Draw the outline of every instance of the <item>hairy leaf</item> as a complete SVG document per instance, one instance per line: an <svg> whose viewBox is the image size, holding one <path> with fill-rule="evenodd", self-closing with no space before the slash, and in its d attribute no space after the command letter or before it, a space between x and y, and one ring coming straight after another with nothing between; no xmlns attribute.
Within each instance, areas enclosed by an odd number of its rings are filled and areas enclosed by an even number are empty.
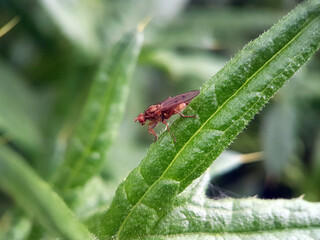
<svg viewBox="0 0 320 240"><path fill-rule="evenodd" d="M146 239L217 239L221 238L228 239L240 238L251 239L263 238L286 239L294 234L304 239L307 238L315 239L320 232L320 204L308 202L302 199L284 200L263 200L255 198L211 200L205 197L205 190L209 180L209 174L205 174L204 176L198 179L182 193L178 195L173 208L168 214L159 220L152 234L155 237L149 236Z"/></svg>
<svg viewBox="0 0 320 240"><path fill-rule="evenodd" d="M105 160L107 151L114 139L117 133L124 111L129 89L129 81L138 57L143 38L142 33L138 31L134 31L125 35L114 47L102 63L95 78L80 120L67 150L66 159L60 171L55 178L56 186L62 189L78 186L83 184L91 177L99 171Z"/></svg>
<svg viewBox="0 0 320 240"><path fill-rule="evenodd" d="M73 214L58 195L43 181L25 164L21 157L12 151L7 147L2 145L0 148L0 187L12 197L29 215L34 216L39 223L50 232L54 235L66 239L74 240L83 239L95 239L83 225L75 219Z"/></svg>
<svg viewBox="0 0 320 240"><path fill-rule="evenodd" d="M185 111L186 115L197 115L197 119L179 119L173 124L171 129L177 139L176 144L168 132L163 133L157 142L153 144L139 166L131 172L124 182L119 186L110 208L101 219L101 229L99 235L104 238L128 239L150 235L161 217L165 215L172 207L177 195L185 189L192 181L198 177L210 166L213 161L232 141L251 119L272 96L319 47L320 41L320 0L315 1L309 1L299 6L268 31L249 44L238 54L220 71L204 85L199 96L193 100Z"/></svg>

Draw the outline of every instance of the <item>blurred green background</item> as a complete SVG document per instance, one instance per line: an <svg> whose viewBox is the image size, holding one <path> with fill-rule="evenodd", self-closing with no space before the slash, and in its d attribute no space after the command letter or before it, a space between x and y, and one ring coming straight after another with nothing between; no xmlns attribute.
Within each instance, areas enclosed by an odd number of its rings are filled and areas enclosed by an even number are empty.
<svg viewBox="0 0 320 240"><path fill-rule="evenodd" d="M113 179L116 184L133 169L145 155L154 137L147 132L147 128L134 123L134 118L150 105L184 92L199 88L227 62L230 58L248 42L256 38L297 5L299 1L289 0L266 0L262 1L244 0L157 1L135 0L118 1L80 0L40 0L36 1L16 0L1 0L0 5L0 27L5 26L11 19L21 19L12 29L0 38L0 141L22 154L42 178L47 180L62 161L67 142L78 118L95 72L102 58L108 55L110 47L124 34L146 19L153 18L145 30L145 41L134 76L131 82L129 99L119 133L117 140L112 147L101 175L105 180ZM212 171L213 178L207 192L209 197L222 197L221 191L216 189L217 184L227 196L229 191L240 197L257 195L262 198L292 198L304 194L307 200L320 201L320 57L319 53L308 62L252 121L222 156L214 164ZM14 202L4 194L0 193L0 221ZM163 124L155 128L158 133L164 130Z"/></svg>

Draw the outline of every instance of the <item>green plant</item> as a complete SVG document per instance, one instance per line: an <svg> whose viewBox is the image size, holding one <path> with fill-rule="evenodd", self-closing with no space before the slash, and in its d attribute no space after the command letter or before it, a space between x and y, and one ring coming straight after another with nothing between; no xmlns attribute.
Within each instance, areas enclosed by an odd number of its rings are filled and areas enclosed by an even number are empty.
<svg viewBox="0 0 320 240"><path fill-rule="evenodd" d="M35 218L38 224L29 224L29 239L57 237L64 239L192 239L200 238L213 239L220 237L228 239L241 238L249 239L262 238L289 238L294 234L302 239L307 237L316 239L320 232L320 203L310 203L302 199L282 200L263 200L255 198L239 199L228 199L215 201L205 198L204 192L209 180L208 173L204 173L212 163L277 91L320 47L320 0L310 0L298 6L278 23L244 48L201 88L199 96L186 108L185 113L189 115L197 115L197 119L177 119L171 128L177 139L176 144L167 131L162 133L157 142L152 144L147 154L138 165L118 187L111 203L110 193L115 182L107 178L103 180L98 176L102 168L109 148L119 127L119 122L122 117L126 100L129 93L129 80L138 57L142 43L141 29L126 34L108 50L95 75L81 115L71 136L66 151L55 152L59 159L64 157L63 162L53 170L52 177L47 179L51 186L39 177L35 171L25 163L22 156L9 145L1 145L0 150L0 187L12 197L30 216ZM41 158L38 149L41 142L31 119L29 120L35 145L25 140L25 135L16 133L14 127L6 126L9 137L13 137L17 146L36 158ZM21 227L18 222L4 237L14 236L15 231ZM25 111L19 110L10 114L21 114L27 119L31 118ZM24 221L24 216L17 211L13 215ZM91 196L95 206L89 206ZM105 191L108 197L101 193ZM79 219L74 218L73 212ZM86 43L80 42L80 46Z"/></svg>

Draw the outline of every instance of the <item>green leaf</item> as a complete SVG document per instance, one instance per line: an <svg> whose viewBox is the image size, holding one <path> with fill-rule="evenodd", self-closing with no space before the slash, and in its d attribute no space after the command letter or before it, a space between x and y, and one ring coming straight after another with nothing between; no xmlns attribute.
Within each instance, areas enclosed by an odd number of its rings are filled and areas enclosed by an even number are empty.
<svg viewBox="0 0 320 240"><path fill-rule="evenodd" d="M290 236L294 236L300 239L317 239L320 233L320 203L311 203L302 199L282 200L263 200L255 198L211 200L205 197L205 188L208 182L208 174L190 186L181 194L177 197L177 202L167 215L159 220L151 236L138 239L184 239L253 239L290 239Z"/></svg>
<svg viewBox="0 0 320 240"><path fill-rule="evenodd" d="M147 236L152 232L160 218L166 214L172 207L177 195L185 189L191 182L202 174L212 163L215 158L225 149L252 118L272 96L299 68L320 46L320 0L315 1L309 1L299 6L268 31L249 44L238 54L220 71L204 85L198 97L193 100L185 110L185 115L197 115L196 119L192 118L184 119L180 118L172 125L171 130L177 138L176 144L168 131L164 132L156 143L151 146L146 156L138 167L132 171L122 184L118 188L111 206L101 219L101 228L99 234L102 238L126 239Z"/></svg>
<svg viewBox="0 0 320 240"><path fill-rule="evenodd" d="M139 54L143 39L142 32L135 31L127 34L119 41L105 58L100 67L92 84L90 92L80 120L68 147L65 160L59 172L55 177L56 186L61 189L78 186L84 184L90 177L99 172L106 158L106 153L116 136L125 108L127 98L129 91L129 83Z"/></svg>
<svg viewBox="0 0 320 240"><path fill-rule="evenodd" d="M76 240L83 239L95 239L83 225L75 219L73 214L58 195L54 192L52 190L49 185L40 179L26 164L21 157L2 144L0 147L0 187L12 197L20 206L22 208L32 216L45 228L54 235L66 239L72 239Z"/></svg>

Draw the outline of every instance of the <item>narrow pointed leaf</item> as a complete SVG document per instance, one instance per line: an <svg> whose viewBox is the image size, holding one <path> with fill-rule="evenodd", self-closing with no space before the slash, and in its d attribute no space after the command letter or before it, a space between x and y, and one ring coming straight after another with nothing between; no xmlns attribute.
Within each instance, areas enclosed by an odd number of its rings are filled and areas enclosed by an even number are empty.
<svg viewBox="0 0 320 240"><path fill-rule="evenodd" d="M55 179L57 187L66 189L84 184L87 180L99 171L103 164L106 157L106 153L113 141L118 131L124 111L129 89L129 81L134 69L140 50L142 43L142 33L138 31L134 31L124 35L122 39L117 43L102 63L97 73L95 78L80 120L67 150L66 159Z"/></svg>
<svg viewBox="0 0 320 240"><path fill-rule="evenodd" d="M9 194L30 216L35 217L36 220L53 235L60 238L73 240L86 239L96 239L80 222L76 220L73 214L59 196L54 192L52 190L48 184L40 179L26 163L22 160L20 156L15 153L5 146L1 145L0 148L0 188Z"/></svg>
<svg viewBox="0 0 320 240"><path fill-rule="evenodd" d="M175 143L167 131L162 134L157 142L153 144L139 166L131 172L124 182L119 186L112 204L101 220L101 229L99 235L103 238L130 239L150 235L158 222L172 207L177 195L185 189L192 181L198 177L211 165L213 161L233 140L243 129L252 118L268 101L275 93L319 47L320 41L320 0L306 2L299 6L268 31L249 44L232 59L229 63L204 85L198 97L194 99L184 111L186 115L198 115L196 119L184 119L180 118L172 125L171 130L176 136L177 142Z"/></svg>

